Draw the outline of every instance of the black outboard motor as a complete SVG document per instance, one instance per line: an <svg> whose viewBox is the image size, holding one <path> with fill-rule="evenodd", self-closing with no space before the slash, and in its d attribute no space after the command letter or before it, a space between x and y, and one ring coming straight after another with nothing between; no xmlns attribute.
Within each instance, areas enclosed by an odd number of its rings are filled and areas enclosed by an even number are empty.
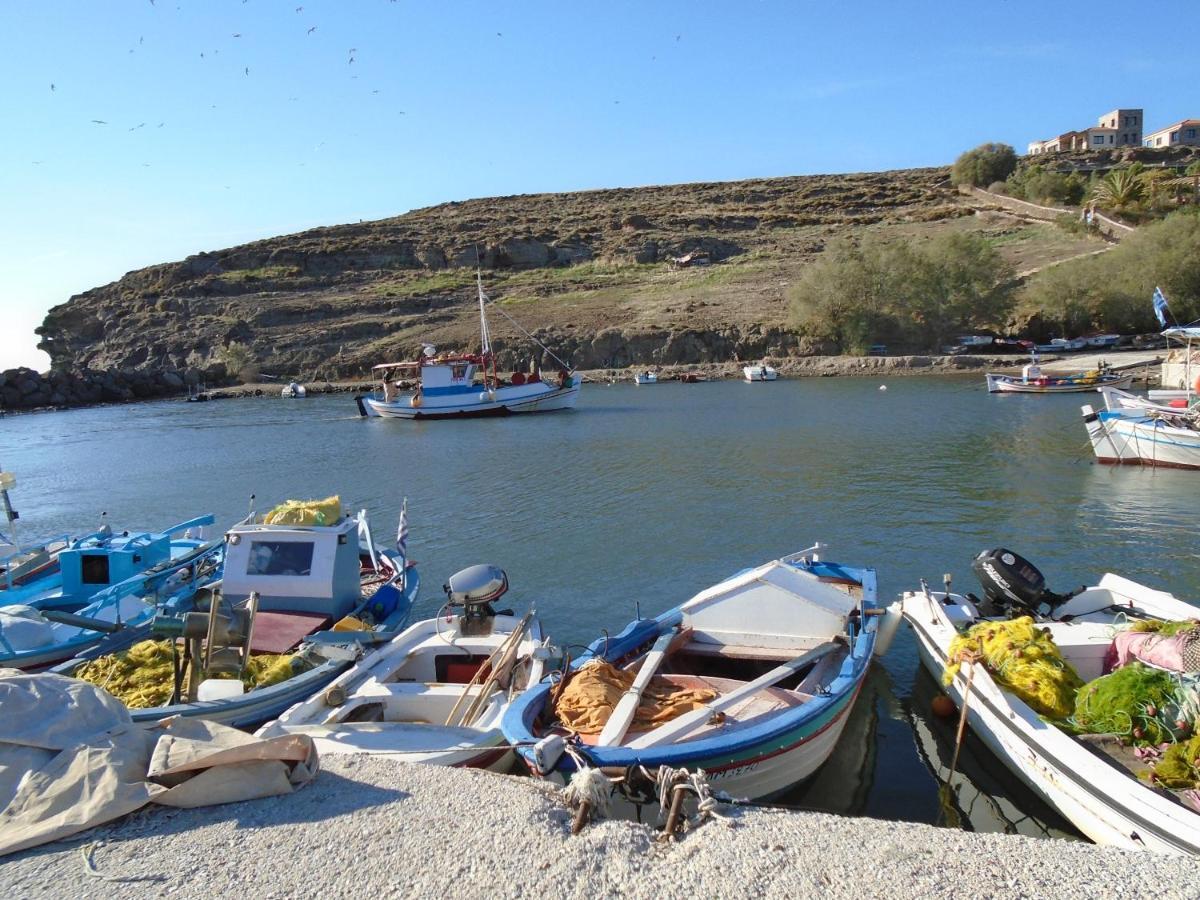
<svg viewBox="0 0 1200 900"><path fill-rule="evenodd" d="M1041 615L1041 606L1046 605L1051 613L1075 594L1060 595L1046 589L1044 576L1033 564L1004 547L981 552L972 563L972 569L984 590L986 608L980 608L980 613L985 616L1004 615L1031 615L1036 618Z"/></svg>

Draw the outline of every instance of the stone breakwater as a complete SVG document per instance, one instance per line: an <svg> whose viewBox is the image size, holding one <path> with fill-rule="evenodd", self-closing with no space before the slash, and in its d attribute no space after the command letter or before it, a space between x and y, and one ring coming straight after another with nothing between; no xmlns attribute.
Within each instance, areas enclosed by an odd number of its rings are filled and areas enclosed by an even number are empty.
<svg viewBox="0 0 1200 900"><path fill-rule="evenodd" d="M0 371L0 410L13 411L43 408L69 408L111 402L126 402L180 395L218 374L195 369L180 371L115 370L99 371L87 370L72 372L53 371L41 374L27 367Z"/></svg>

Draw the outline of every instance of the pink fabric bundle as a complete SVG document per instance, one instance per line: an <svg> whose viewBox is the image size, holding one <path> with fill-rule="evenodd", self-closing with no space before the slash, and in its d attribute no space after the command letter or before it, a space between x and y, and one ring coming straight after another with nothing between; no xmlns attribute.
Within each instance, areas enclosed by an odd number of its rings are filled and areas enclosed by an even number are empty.
<svg viewBox="0 0 1200 900"><path fill-rule="evenodd" d="M1125 665L1134 660L1172 672L1190 671L1184 665L1184 653L1187 643L1196 638L1187 632L1182 632L1170 637L1152 632L1124 631L1116 635L1105 660L1105 672Z"/></svg>

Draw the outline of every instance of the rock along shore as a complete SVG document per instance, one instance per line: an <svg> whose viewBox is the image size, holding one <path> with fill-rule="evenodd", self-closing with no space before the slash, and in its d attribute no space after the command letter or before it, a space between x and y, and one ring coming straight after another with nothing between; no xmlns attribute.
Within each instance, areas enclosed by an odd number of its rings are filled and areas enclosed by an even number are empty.
<svg viewBox="0 0 1200 900"><path fill-rule="evenodd" d="M1194 860L1100 848L1088 844L956 831L925 825L771 810L733 810L733 826L712 820L673 843L657 843L654 829L627 821L600 821L571 837L569 817L554 788L528 779L402 763L381 757L327 757L317 781L293 795L190 810L149 807L113 824L0 861L0 875L8 897L189 897L251 896L256 898L396 896L505 897L708 897L937 898L1149 896L1176 898L1197 896Z"/></svg>

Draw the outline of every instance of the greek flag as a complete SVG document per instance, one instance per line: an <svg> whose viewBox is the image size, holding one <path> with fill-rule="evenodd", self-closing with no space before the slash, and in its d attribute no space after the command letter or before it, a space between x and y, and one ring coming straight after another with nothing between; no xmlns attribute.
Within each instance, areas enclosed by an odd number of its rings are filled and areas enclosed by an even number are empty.
<svg viewBox="0 0 1200 900"><path fill-rule="evenodd" d="M1169 313L1168 302L1160 288L1156 286L1153 295L1153 303L1155 315L1162 327L1166 328L1168 323L1167 318Z"/></svg>
<svg viewBox="0 0 1200 900"><path fill-rule="evenodd" d="M407 499L405 498L403 502L399 520L396 542L397 550L406 561L407 557L407 546L409 531L407 517Z"/></svg>

